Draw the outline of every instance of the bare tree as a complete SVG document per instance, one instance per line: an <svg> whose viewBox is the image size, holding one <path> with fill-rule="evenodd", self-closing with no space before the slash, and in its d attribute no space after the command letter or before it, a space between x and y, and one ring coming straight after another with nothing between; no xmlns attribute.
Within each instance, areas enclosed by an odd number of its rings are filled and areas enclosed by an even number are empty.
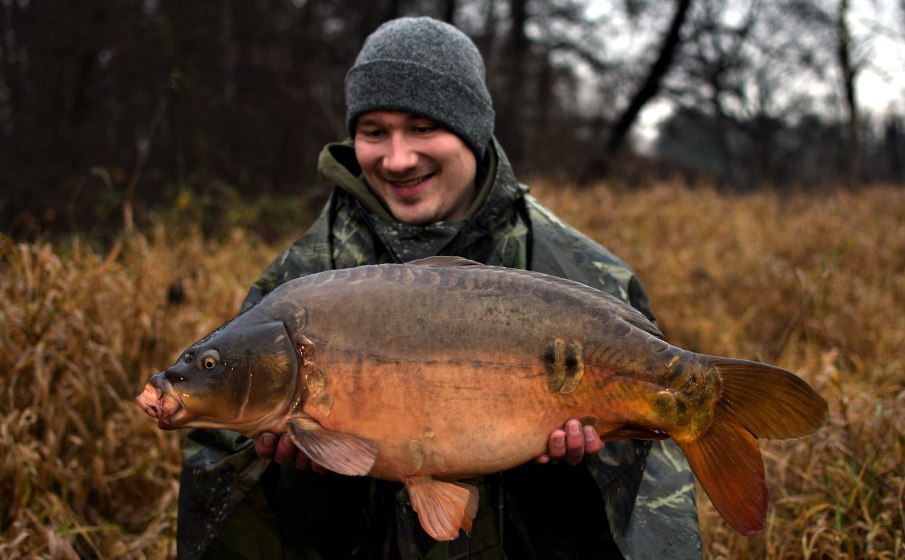
<svg viewBox="0 0 905 560"><path fill-rule="evenodd" d="M860 69L853 60L852 51L852 38L848 23L850 4L849 0L839 0L837 8L837 56L841 75L848 122L848 131L849 149L846 168L846 182L851 188L859 183L862 156L861 121L857 98L856 80Z"/></svg>
<svg viewBox="0 0 905 560"><path fill-rule="evenodd" d="M445 0L442 4L442 20L448 22L453 23L457 12L458 4L457 0Z"/></svg>
<svg viewBox="0 0 905 560"><path fill-rule="evenodd" d="M610 164L624 146L628 135L643 109L660 91L661 83L670 69L681 42L681 32L691 5L691 0L676 0L675 12L661 40L657 55L626 107L621 112L607 134L598 134L607 139L605 145L591 152L590 159L581 179L583 184L608 174Z"/></svg>
<svg viewBox="0 0 905 560"><path fill-rule="evenodd" d="M837 45L837 20L822 0L783 0L773 3L753 2L744 6L724 0L701 0L693 8L683 55L667 82L668 95L682 119L671 125L671 145L659 143L660 147L685 164L706 154L719 160L699 163L713 172L722 184L736 188L752 188L765 184L781 184L803 175L819 149L828 150L817 157L823 162L815 172L823 177L838 178L844 171L838 125L833 124L839 111L839 89L835 71L838 66ZM688 138L708 138L708 149L682 147L676 127L692 125L697 120L701 129ZM813 137L814 123L825 136Z"/></svg>
<svg viewBox="0 0 905 560"><path fill-rule="evenodd" d="M746 47L750 42L756 19L756 11L751 7L733 23L726 22L723 18L725 7L722 2L704 0L699 6L691 28L679 77L672 87L673 97L681 107L697 109L686 113L692 115L708 116L707 131L713 137L712 144L719 155L718 176L725 182L736 183L742 175L734 170L739 166L737 154L742 137L738 132L750 105L748 98L750 91L745 82L752 69L751 52Z"/></svg>
<svg viewBox="0 0 905 560"><path fill-rule="evenodd" d="M509 31L503 56L506 63L500 67L504 72L500 75L505 85L498 93L501 98L497 104L499 116L499 134L509 156L515 161L521 161L524 156L525 138L528 124L524 118L525 91L529 86L528 75L532 46L526 34L526 25L529 18L528 0L509 0Z"/></svg>
<svg viewBox="0 0 905 560"><path fill-rule="evenodd" d="M607 150L609 156L615 155L624 144L627 135L644 106L656 96L660 89L660 85L670 68L681 41L680 33L686 20L687 14L691 5L691 0L676 0L675 13L667 31L665 32L658 56L650 68L644 81L633 96L629 104L617 120L609 135Z"/></svg>

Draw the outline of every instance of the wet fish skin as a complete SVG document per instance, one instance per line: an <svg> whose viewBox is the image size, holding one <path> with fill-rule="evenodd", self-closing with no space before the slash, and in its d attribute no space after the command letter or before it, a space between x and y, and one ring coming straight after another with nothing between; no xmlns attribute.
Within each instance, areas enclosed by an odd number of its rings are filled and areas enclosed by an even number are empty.
<svg viewBox="0 0 905 560"><path fill-rule="evenodd" d="M162 428L195 427L229 428L253 437L264 431L290 433L297 446L322 465L339 473L404 481L424 527L436 539L455 539L460 528L468 530L477 506L477 490L455 480L509 469L545 452L548 434L573 416L595 426L605 441L623 438L676 439L715 506L737 531L750 535L764 528L768 495L756 437L785 438L808 435L826 422L827 403L802 380L786 370L754 362L694 354L665 343L659 331L637 311L613 297L583 285L535 273L482 266L463 259L437 258L404 265L381 265L326 272L287 282L246 312L189 348L169 370L155 374L136 401Z"/></svg>

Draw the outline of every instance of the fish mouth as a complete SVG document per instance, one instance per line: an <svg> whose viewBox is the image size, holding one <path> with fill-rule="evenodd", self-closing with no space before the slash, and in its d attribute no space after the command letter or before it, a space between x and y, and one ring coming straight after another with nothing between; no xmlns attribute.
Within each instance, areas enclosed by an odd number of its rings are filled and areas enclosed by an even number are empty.
<svg viewBox="0 0 905 560"><path fill-rule="evenodd" d="M184 406L173 393L165 388L158 387L156 383L157 379L153 378L145 386L143 392L135 398L137 405L149 416L157 420L158 427L162 429L170 429L176 427L175 423L184 411ZM170 385L169 389L173 389L168 382L164 381L165 385Z"/></svg>

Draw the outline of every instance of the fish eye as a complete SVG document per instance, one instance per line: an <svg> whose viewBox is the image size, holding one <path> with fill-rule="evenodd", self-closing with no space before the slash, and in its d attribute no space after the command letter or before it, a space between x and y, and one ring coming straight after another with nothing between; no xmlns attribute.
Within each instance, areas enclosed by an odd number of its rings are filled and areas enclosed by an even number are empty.
<svg viewBox="0 0 905 560"><path fill-rule="evenodd" d="M204 353L204 354L201 358L201 366L205 371L210 371L217 367L220 358L219 353L215 350L212 349Z"/></svg>

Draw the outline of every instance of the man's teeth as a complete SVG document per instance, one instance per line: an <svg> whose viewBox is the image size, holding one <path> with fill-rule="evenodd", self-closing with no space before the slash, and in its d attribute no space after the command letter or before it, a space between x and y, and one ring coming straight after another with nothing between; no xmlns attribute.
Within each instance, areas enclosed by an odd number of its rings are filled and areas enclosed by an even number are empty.
<svg viewBox="0 0 905 560"><path fill-rule="evenodd" d="M413 186L423 181L429 177L426 175L406 181L391 181L394 186L401 187L408 187Z"/></svg>

